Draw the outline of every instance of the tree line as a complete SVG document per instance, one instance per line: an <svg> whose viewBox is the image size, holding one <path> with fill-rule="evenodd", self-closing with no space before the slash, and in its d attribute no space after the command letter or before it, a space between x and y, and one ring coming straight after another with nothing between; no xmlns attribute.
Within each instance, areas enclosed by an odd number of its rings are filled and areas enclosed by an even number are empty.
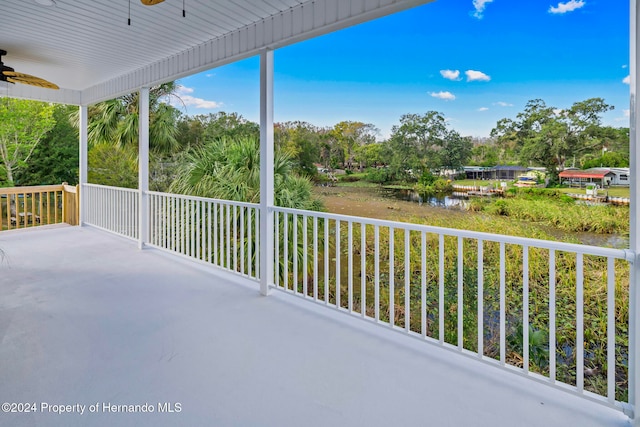
<svg viewBox="0 0 640 427"><path fill-rule="evenodd" d="M275 150L286 159L288 173L311 180L318 179L318 165L327 170L342 169L348 173L367 170L372 181L383 182L416 179L424 173L437 173L443 170L457 170L466 165L493 166L500 164L516 164L547 167L552 182L557 182L557 173L568 166L586 167L601 166L618 167L629 166L629 129L602 125L602 115L613 108L601 98L590 98L562 110L548 105L541 99L530 100L515 119L504 118L498 121L486 140L462 136L448 125L443 114L435 111L402 115L388 138L380 141L380 133L374 124L355 121L342 121L331 127L321 127L302 121L276 123L274 129ZM256 143L259 139L259 125L235 113L220 112L189 117L166 100L176 96L177 84L173 82L153 87L150 92L150 188L160 191L177 190L187 192L203 186L196 179L205 179L211 171L203 172L202 167L214 165L208 151L221 153L219 142L257 150ZM76 183L78 179L78 108L5 98L0 104L0 185L37 185L63 182ZM96 183L135 188L137 183L138 96L134 93L89 107L89 180ZM259 165L256 156L245 155L245 160L253 159ZM185 187L185 179L192 184L192 189ZM200 163L200 174L193 166Z"/></svg>

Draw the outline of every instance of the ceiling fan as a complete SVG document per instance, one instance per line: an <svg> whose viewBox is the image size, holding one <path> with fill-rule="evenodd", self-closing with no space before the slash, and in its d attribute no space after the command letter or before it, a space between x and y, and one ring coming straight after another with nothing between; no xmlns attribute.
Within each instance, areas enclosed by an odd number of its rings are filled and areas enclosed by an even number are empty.
<svg viewBox="0 0 640 427"><path fill-rule="evenodd" d="M17 72L12 68L5 65L2 61L2 56L4 56L8 53L4 50L0 49L0 81L3 81L11 83L19 83L51 89L60 89L57 85L41 78L26 74Z"/></svg>
<svg viewBox="0 0 640 427"><path fill-rule="evenodd" d="M165 1L166 0L140 0L143 5L148 6L153 6L161 3ZM183 5L182 16L185 17L186 17L185 5L185 0L183 0Z"/></svg>

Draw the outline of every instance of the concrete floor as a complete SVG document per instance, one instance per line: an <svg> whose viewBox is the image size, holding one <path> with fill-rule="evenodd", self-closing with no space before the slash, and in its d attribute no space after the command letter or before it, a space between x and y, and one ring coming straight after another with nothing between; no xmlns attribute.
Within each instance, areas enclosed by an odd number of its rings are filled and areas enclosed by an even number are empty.
<svg viewBox="0 0 640 427"><path fill-rule="evenodd" d="M281 293L260 297L255 284L244 284L200 266L153 250L138 251L133 242L90 228L64 227L0 233L0 247L4 252L0 274L0 402L29 404L30 413L0 413L1 426L440 426L599 426L623 426L629 423L622 413L509 373ZM84 412L57 414L53 405L75 405L63 409ZM112 409L131 409L138 413L116 412ZM111 405L141 405L130 408L115 407Z"/></svg>

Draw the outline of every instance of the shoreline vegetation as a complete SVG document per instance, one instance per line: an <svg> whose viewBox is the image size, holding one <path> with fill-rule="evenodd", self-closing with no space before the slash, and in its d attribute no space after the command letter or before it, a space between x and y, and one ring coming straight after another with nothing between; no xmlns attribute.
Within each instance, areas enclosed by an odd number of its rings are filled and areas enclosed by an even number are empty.
<svg viewBox="0 0 640 427"><path fill-rule="evenodd" d="M430 225L438 225L439 217L446 216L445 227L480 231L476 225L489 222L494 226L491 231L504 235L501 219L511 222L516 219L521 225L514 235L572 242L577 240L571 238L571 233L591 233L605 235L615 235L627 240L629 233L629 207L605 205L592 206L577 202L565 194L567 189L512 189L507 190L505 197L484 198L472 197L465 204L465 208L447 209L423 205L418 209L409 209L411 215L389 215L389 211L380 219L393 219L405 222L411 222L423 216L429 217ZM389 185L383 186L365 181L340 182L333 190L316 186L316 194L325 195L348 193L361 198L363 202L368 198L374 203L372 197L378 189L414 191L414 187L404 184ZM561 231L544 237L545 233L533 232L538 226L548 227ZM392 204L398 201L379 196L378 203L388 202L387 209L393 210ZM351 214L337 205L338 213ZM361 215L360 210L355 207L352 215ZM434 194L423 194L425 200ZM333 212L331 204L327 208ZM489 221L490 216L494 221ZM558 238L559 233L563 238Z"/></svg>

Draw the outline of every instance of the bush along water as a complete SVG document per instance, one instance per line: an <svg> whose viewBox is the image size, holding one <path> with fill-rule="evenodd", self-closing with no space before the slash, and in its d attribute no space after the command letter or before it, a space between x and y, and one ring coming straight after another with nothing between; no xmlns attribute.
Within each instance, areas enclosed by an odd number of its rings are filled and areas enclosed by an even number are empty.
<svg viewBox="0 0 640 427"><path fill-rule="evenodd" d="M629 208L624 206L596 205L587 205L578 203L558 190L533 188L529 189L509 189L505 198L494 200L483 200L473 199L469 204L469 210L487 213L494 215L507 217L523 221L539 223L569 232L588 232L604 234L617 234L624 235L629 233Z"/></svg>

